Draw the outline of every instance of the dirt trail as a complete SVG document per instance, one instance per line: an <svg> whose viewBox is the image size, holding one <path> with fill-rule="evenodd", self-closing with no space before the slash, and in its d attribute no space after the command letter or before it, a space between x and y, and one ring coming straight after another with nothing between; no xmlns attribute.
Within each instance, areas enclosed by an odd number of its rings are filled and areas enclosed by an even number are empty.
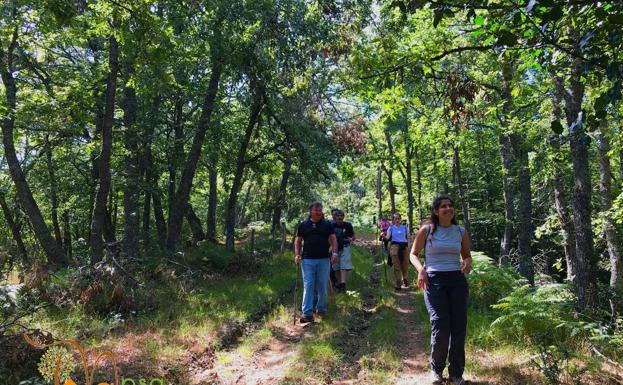
<svg viewBox="0 0 623 385"><path fill-rule="evenodd" d="M271 325L272 336L266 340L250 354L243 352L240 348L221 353L220 357L212 368L196 373L193 380L193 384L251 385L252 384L263 385L279 383L286 375L292 359L296 355L299 343L312 335L311 331L313 326L304 328L298 325L294 326L283 321Z"/></svg>
<svg viewBox="0 0 623 385"><path fill-rule="evenodd" d="M394 293L397 304L397 328L399 335L398 340L402 342L398 347L399 354L402 358L402 370L397 376L395 384L399 385L416 384L425 384L429 383L428 357L425 351L425 344L421 326L423 322L429 321L425 319L420 319L416 317L415 307L416 295L415 288Z"/></svg>

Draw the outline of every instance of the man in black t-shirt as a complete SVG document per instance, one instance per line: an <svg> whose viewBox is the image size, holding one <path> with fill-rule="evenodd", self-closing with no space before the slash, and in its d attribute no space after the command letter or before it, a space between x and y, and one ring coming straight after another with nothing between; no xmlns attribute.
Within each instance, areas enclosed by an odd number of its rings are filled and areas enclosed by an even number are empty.
<svg viewBox="0 0 623 385"><path fill-rule="evenodd" d="M313 322L314 301L316 303L316 310L319 317L327 314L327 286L331 264L336 262L338 253L338 247L332 224L323 219L322 205L317 202L310 205L309 219L301 223L298 227L294 245L295 255L295 263L299 264L302 256L302 273L304 289L303 294L301 323ZM303 253L301 257L301 243L303 247ZM328 252L331 248L331 257L329 258Z"/></svg>
<svg viewBox="0 0 623 385"><path fill-rule="evenodd" d="M335 222L333 223L334 231L338 244L338 261L332 265L332 268L336 273L339 272L339 283L336 288L340 292L345 292L346 288L347 273L353 269L351 253L351 243L354 239L355 236L352 224L344 221L345 216L343 210L337 210L335 217Z"/></svg>

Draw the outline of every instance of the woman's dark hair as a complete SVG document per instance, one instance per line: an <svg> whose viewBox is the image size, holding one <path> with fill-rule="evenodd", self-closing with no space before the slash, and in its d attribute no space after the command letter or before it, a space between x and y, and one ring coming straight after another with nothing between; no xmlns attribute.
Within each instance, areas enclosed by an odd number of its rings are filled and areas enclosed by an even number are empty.
<svg viewBox="0 0 623 385"><path fill-rule="evenodd" d="M435 210L438 210L441 204L444 200L448 200L454 207L454 201L450 197L446 196L438 196L433 202L431 209L431 215L430 220L433 224L433 228L432 233L435 232L439 224L439 217L435 214ZM454 215L450 222L455 225L458 225L456 218Z"/></svg>

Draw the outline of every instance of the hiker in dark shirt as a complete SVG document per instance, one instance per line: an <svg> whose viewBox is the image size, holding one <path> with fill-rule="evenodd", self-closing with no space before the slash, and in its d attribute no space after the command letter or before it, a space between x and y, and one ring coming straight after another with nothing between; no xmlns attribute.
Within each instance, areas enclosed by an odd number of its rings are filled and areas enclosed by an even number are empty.
<svg viewBox="0 0 623 385"><path fill-rule="evenodd" d="M331 264L337 262L338 248L333 226L330 222L323 219L322 204L315 202L310 207L309 218L300 224L298 228L294 246L295 252L295 263L302 262L302 273L304 289L303 294L301 324L314 321L313 315L314 309L319 317L326 315L327 309L327 294L329 275ZM314 296L316 296L316 310L314 306ZM331 248L331 256L326 252ZM301 256L301 244L304 248Z"/></svg>
<svg viewBox="0 0 623 385"><path fill-rule="evenodd" d="M338 244L338 262L332 265L332 270L339 274L339 283L337 287L338 292L346 292L346 283L348 272L353 269L351 254L351 244L355 236L352 224L343 220L345 216L343 210L337 210L335 217L334 230Z"/></svg>

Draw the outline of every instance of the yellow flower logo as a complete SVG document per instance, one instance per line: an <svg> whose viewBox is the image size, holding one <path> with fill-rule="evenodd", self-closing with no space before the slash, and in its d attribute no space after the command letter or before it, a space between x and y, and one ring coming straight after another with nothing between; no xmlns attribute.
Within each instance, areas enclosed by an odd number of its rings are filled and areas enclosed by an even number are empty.
<svg viewBox="0 0 623 385"><path fill-rule="evenodd" d="M83 349L77 341L70 339L63 339L50 344L40 344L34 341L26 334L24 334L25 341L30 345L38 349L42 349L49 348L42 357L38 368L40 372L47 381L54 380L54 385L61 385L61 380L65 380L63 385L77 385L70 377L73 371L74 366L72 363L73 357L70 352L65 346L70 346L79 353L80 358L86 381L86 385L92 385L95 373L95 367L89 371L89 366ZM99 354L95 362L96 366L103 358L107 358L111 361L114 373L114 381L110 384L98 384L101 385L119 385L119 380L115 357L112 352L107 351Z"/></svg>

